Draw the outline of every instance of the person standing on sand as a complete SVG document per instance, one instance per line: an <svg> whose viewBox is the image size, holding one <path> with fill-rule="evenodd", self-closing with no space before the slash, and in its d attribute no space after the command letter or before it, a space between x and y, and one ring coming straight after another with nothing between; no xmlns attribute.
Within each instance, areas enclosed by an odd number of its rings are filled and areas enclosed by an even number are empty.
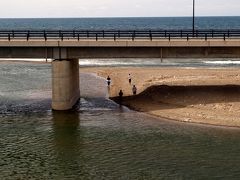
<svg viewBox="0 0 240 180"><path fill-rule="evenodd" d="M121 106L122 102L123 92L124 91L120 90L119 95L119 103Z"/></svg>
<svg viewBox="0 0 240 180"><path fill-rule="evenodd" d="M107 79L107 83L109 87L111 83L111 79L108 75Z"/></svg>
<svg viewBox="0 0 240 180"><path fill-rule="evenodd" d="M131 80L133 80L131 78L131 74L128 75L129 84L131 84Z"/></svg>
<svg viewBox="0 0 240 180"><path fill-rule="evenodd" d="M132 89L133 95L136 95L137 93L137 89L135 85L133 85Z"/></svg>

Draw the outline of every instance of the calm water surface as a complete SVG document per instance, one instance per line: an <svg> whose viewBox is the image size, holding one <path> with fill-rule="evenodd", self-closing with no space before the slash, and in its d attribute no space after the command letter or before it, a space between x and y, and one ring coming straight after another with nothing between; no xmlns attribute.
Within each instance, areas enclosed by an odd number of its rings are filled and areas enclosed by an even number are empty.
<svg viewBox="0 0 240 180"><path fill-rule="evenodd" d="M33 18L23 19L19 18L15 19L6 19L4 18L0 19L0 30L48 30L71 30L75 29L88 30L146 30L153 29L151 30L168 29L192 29L192 17L141 17L129 18L124 18L56 18ZM240 16L233 17L229 16L224 17L196 17L195 22L196 29L240 29Z"/></svg>
<svg viewBox="0 0 240 180"><path fill-rule="evenodd" d="M240 129L235 129L186 124L156 119L124 108L105 98L108 94L104 80L91 74L81 74L81 99L79 105L70 112L52 112L51 107L51 64L16 63L2 63L0 65L0 154L0 179L125 179L239 179L240 175Z"/></svg>

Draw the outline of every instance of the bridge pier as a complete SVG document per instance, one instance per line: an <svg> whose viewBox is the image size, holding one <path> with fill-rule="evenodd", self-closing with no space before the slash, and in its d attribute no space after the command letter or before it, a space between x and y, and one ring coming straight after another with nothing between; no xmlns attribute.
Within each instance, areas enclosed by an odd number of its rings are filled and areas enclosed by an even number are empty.
<svg viewBox="0 0 240 180"><path fill-rule="evenodd" d="M68 110L72 108L80 98L79 77L79 60L77 59L69 59L67 60L54 60L52 63L52 109L55 110Z"/></svg>

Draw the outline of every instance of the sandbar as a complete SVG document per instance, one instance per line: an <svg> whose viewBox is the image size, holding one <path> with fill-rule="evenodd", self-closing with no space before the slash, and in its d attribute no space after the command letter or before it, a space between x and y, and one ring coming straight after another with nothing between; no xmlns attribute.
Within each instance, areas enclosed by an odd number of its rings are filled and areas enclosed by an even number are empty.
<svg viewBox="0 0 240 180"><path fill-rule="evenodd" d="M81 68L80 71L85 72L96 73L97 75L105 78L109 75L112 79L112 83L109 92L109 97L117 102L118 102L118 94L120 89L123 90L124 96L122 102L122 104L134 110L146 113L161 118L171 119L177 121L196 123L216 125L234 127L240 127L240 68L184 68L174 67L172 68L162 67L98 67L96 68ZM132 86L136 84L137 90L137 95L132 95ZM128 74L131 74L132 80L130 85L128 81Z"/></svg>

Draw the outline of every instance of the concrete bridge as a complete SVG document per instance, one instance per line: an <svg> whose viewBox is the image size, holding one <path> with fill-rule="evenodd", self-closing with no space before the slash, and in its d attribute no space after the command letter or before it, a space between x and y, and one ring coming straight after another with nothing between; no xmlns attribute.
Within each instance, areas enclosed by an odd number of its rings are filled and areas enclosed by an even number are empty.
<svg viewBox="0 0 240 180"><path fill-rule="evenodd" d="M132 31L131 33L127 32L114 31L108 32L102 31L97 33L88 31L84 32L70 31L70 33L58 32L31 32L27 31L21 32L5 31L0 33L0 58L49 58L53 59L52 66L52 108L55 110L70 110L80 97L79 84L79 59L84 58L172 58L240 58L240 33L233 31L224 31L213 33L213 31L193 32L183 31L179 31L171 33L166 31L158 32L141 32Z"/></svg>

